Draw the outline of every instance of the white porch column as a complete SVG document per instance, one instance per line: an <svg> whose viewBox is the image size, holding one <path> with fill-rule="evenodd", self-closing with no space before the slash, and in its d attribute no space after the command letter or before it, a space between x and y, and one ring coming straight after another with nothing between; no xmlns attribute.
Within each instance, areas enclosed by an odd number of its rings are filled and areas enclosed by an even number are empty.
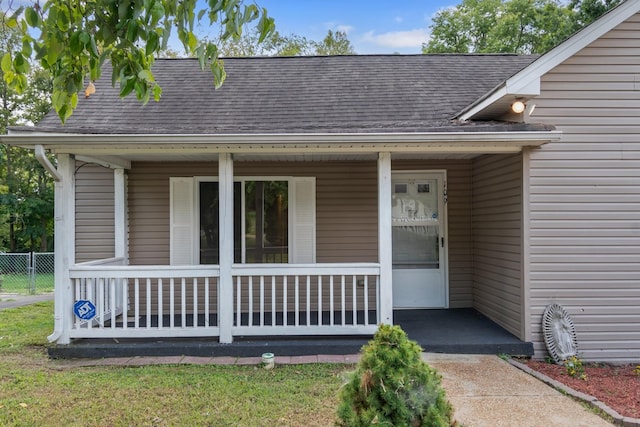
<svg viewBox="0 0 640 427"><path fill-rule="evenodd" d="M115 168L114 173L114 256L124 258L124 265L128 265L127 223L127 210L126 187L126 176L123 168Z"/></svg>
<svg viewBox="0 0 640 427"><path fill-rule="evenodd" d="M74 177L75 161L71 155L62 154L57 156L58 162L57 168L61 179L55 183L55 202L54 209L55 227L54 231L55 259L55 289L54 294L55 310L54 333L48 337L50 341L56 341L60 344L70 344L70 332L73 321L73 296L69 273L69 268L75 264L75 181Z"/></svg>
<svg viewBox="0 0 640 427"><path fill-rule="evenodd" d="M393 303L392 280L392 223L391 190L391 155L388 153L379 153L378 164L378 237L379 246L378 255L380 266L380 293L379 310L381 323L386 324L393 324Z"/></svg>
<svg viewBox="0 0 640 427"><path fill-rule="evenodd" d="M234 261L234 228L233 161L230 153L221 153L218 160L219 172L219 255L220 276L219 281L218 317L220 332L219 343L230 343L234 340L232 334L233 318L233 288L232 265Z"/></svg>

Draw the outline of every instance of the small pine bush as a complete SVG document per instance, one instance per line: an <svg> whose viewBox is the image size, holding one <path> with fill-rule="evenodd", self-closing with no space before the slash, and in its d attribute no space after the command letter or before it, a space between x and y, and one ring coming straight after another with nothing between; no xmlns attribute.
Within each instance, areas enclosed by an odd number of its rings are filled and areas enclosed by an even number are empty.
<svg viewBox="0 0 640 427"><path fill-rule="evenodd" d="M437 372L421 359L421 347L415 342L408 339L404 331L398 326L381 325L371 341L363 347L361 359L347 384L342 388L337 412L339 425L352 427L377 425L381 426L436 427L448 427L456 424L451 420L452 409L441 386L441 378Z"/></svg>

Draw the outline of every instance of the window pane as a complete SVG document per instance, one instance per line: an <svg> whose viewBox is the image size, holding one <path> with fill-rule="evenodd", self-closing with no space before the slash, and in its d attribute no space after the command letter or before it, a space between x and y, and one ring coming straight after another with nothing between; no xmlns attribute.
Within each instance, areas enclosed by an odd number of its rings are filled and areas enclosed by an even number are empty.
<svg viewBox="0 0 640 427"><path fill-rule="evenodd" d="M219 186L218 182L201 182L199 187L200 197L200 264L219 264ZM241 221L238 219L234 219L234 262L240 263L242 250L241 239ZM241 210L241 183L237 182L234 185L234 212L239 213Z"/></svg>
<svg viewBox="0 0 640 427"><path fill-rule="evenodd" d="M246 181L245 186L245 231L246 263L288 263L288 181Z"/></svg>
<svg viewBox="0 0 640 427"><path fill-rule="evenodd" d="M218 182L200 182L200 186L199 190L200 194L200 264L219 264L219 199Z"/></svg>

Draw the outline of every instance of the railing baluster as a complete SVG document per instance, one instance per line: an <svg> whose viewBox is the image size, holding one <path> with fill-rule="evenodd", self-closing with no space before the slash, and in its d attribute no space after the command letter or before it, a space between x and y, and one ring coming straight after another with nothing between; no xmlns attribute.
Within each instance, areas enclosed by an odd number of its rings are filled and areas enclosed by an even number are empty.
<svg viewBox="0 0 640 427"><path fill-rule="evenodd" d="M346 316L346 299L345 292L346 294L345 281L346 280L345 275L341 275L341 316L342 316L341 320L341 324L344 326L346 323L345 314Z"/></svg>
<svg viewBox="0 0 640 427"><path fill-rule="evenodd" d="M275 276L272 276L271 291L271 302L272 300L271 309L271 326L275 326L276 324L276 280Z"/></svg>
<svg viewBox="0 0 640 427"><path fill-rule="evenodd" d="M85 279L85 285L86 289L85 294L86 299L90 301L97 307L97 302L94 296L97 292L94 292L94 279L92 278L89 278ZM88 329L92 329L94 320L91 320L87 322L87 327Z"/></svg>
<svg viewBox="0 0 640 427"><path fill-rule="evenodd" d="M184 328L186 327L186 278L182 277L181 282L181 327Z"/></svg>
<svg viewBox="0 0 640 427"><path fill-rule="evenodd" d="M123 329L127 329L128 325L128 281L125 277L123 280L122 301L122 305Z"/></svg>
<svg viewBox="0 0 640 427"><path fill-rule="evenodd" d="M82 298L81 289L81 285L82 279L78 278L77 278L73 280L73 281L75 285L74 287L75 289L75 293L73 301L77 301L86 298ZM74 316L74 328L77 329L80 327L80 319L76 316Z"/></svg>
<svg viewBox="0 0 640 427"><path fill-rule="evenodd" d="M236 295L237 293L236 308L236 326L241 326L241 276L237 276ZM218 304L221 304L220 300Z"/></svg>
<svg viewBox="0 0 640 427"><path fill-rule="evenodd" d="M193 280L193 307L192 326L195 328L199 327L198 326L198 313L199 309L198 304L198 279L194 277Z"/></svg>
<svg viewBox="0 0 640 427"><path fill-rule="evenodd" d="M334 326L334 308L335 310L334 303L334 278L333 273L330 277L329 289L330 297L330 326Z"/></svg>
<svg viewBox="0 0 640 427"><path fill-rule="evenodd" d="M288 314L287 310L288 306L288 296L287 275L283 276L283 326L287 326L288 324Z"/></svg>
<svg viewBox="0 0 640 427"><path fill-rule="evenodd" d="M135 329L139 329L139 324L140 310L139 312L140 297L139 293L140 291L139 282L139 278L135 278L134 281L134 317L135 315L134 323L134 327Z"/></svg>
<svg viewBox="0 0 640 427"><path fill-rule="evenodd" d="M357 325L357 276L353 274L352 281L352 306L353 314L352 325Z"/></svg>
<svg viewBox="0 0 640 427"><path fill-rule="evenodd" d="M295 326L299 326L299 275L296 275L295 278Z"/></svg>
<svg viewBox="0 0 640 427"><path fill-rule="evenodd" d="M306 322L307 326L310 326L310 316L311 312L310 308L311 304L310 287L310 276L311 275L307 274L306 287Z"/></svg>
<svg viewBox="0 0 640 427"><path fill-rule="evenodd" d="M209 317L209 309L210 305L209 298L209 277L205 277L205 285L204 306L204 315L205 317L204 324L205 328L210 326Z"/></svg>
<svg viewBox="0 0 640 427"><path fill-rule="evenodd" d="M98 311L99 321L98 323L101 328L104 327L105 303L104 292L105 294L104 285L104 278L100 278L98 282L98 297L99 309Z"/></svg>
<svg viewBox="0 0 640 427"><path fill-rule="evenodd" d="M260 326L264 328L264 277L262 274L260 277Z"/></svg>
<svg viewBox="0 0 640 427"><path fill-rule="evenodd" d="M159 278L157 284L158 282L158 329L162 329L164 324L163 317L163 300L162 302L163 290L162 280L163 279Z"/></svg>
<svg viewBox="0 0 640 427"><path fill-rule="evenodd" d="M318 274L317 278L318 282L318 320L317 324L320 326L323 324L322 319L323 310L322 303L322 276Z"/></svg>
<svg viewBox="0 0 640 427"><path fill-rule="evenodd" d="M175 327L175 321L174 317L175 313L175 294L174 296L175 289L175 285L174 278L170 278L169 293L169 311L170 317L169 321L171 330Z"/></svg>
<svg viewBox="0 0 640 427"><path fill-rule="evenodd" d="M369 326L369 318L368 314L369 308L368 284L368 275L365 275L364 278L364 295L363 293L364 299L364 322L365 326Z"/></svg>
<svg viewBox="0 0 640 427"><path fill-rule="evenodd" d="M253 326L253 276L249 276L248 287L248 325L249 327Z"/></svg>
<svg viewBox="0 0 640 427"><path fill-rule="evenodd" d="M151 279L147 277L146 282L146 328L149 329L151 328L151 307L152 303L151 290Z"/></svg>
<svg viewBox="0 0 640 427"><path fill-rule="evenodd" d="M380 324L380 277L378 274L376 277L376 324Z"/></svg>

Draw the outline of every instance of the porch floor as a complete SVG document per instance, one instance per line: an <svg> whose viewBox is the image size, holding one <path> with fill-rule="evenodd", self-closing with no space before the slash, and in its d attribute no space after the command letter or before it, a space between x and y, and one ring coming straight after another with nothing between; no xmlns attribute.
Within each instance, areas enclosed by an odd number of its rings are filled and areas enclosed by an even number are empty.
<svg viewBox="0 0 640 427"><path fill-rule="evenodd" d="M324 354L356 354L371 338L367 336L326 336L302 337L293 337L234 337L233 344L221 344L214 338L114 339L78 339L67 345L55 345L48 348L49 356L53 358L92 358L148 356L209 356L254 357L269 351L277 356L294 356ZM523 342L472 308L465 309L431 310L404 310L394 311L394 321L403 328L410 338L418 342L426 352L460 354L503 354L533 356L533 344L528 342Z"/></svg>

